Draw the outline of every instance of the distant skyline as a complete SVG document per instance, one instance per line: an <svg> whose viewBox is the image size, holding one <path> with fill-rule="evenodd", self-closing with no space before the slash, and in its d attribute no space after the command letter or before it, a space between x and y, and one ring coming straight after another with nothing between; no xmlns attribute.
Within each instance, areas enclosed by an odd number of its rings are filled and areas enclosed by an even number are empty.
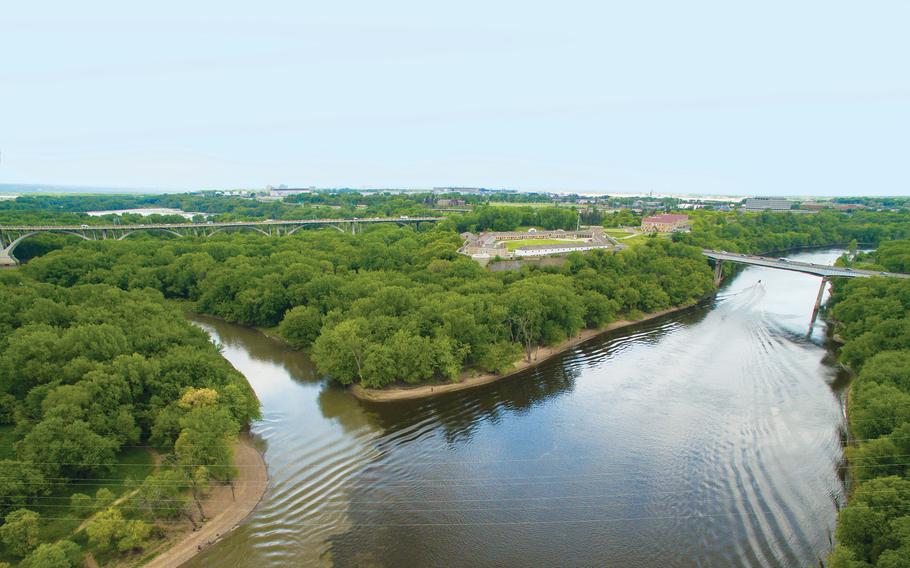
<svg viewBox="0 0 910 568"><path fill-rule="evenodd" d="M185 190L289 186L429 188L435 186L477 186L553 192L819 196L910 195L910 75L905 71L910 45L910 4L902 0L733 3L718 0L617 2L464 2L441 4L412 1L312 3L268 0L252 3L162 1L146 5L92 0L76 3L11 2L0 19L0 183Z"/></svg>

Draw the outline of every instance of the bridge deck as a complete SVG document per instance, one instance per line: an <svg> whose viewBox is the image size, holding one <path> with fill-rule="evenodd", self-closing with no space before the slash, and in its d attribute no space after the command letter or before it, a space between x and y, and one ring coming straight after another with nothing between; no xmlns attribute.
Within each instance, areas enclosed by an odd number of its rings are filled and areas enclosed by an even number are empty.
<svg viewBox="0 0 910 568"><path fill-rule="evenodd" d="M376 217L372 218L311 219L293 220L238 221L226 222L187 223L102 225L70 226L0 226L0 231L32 232L37 231L74 231L97 230L111 230L168 229L183 229L197 227L267 226L336 224L341 223L403 223L439 221L441 217Z"/></svg>
<svg viewBox="0 0 910 568"><path fill-rule="evenodd" d="M908 274L894 273L837 267L829 265L802 262L783 259L733 253L705 249L701 253L711 259L748 265L759 266L805 273L825 277L859 277L882 276L902 278L910 278Z"/></svg>

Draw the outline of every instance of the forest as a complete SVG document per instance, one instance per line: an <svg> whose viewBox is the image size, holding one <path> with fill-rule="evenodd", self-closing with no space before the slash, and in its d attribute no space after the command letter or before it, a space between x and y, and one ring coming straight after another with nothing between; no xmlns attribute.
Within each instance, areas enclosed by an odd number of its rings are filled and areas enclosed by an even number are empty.
<svg viewBox="0 0 910 568"><path fill-rule="evenodd" d="M829 319L835 323L834 331L844 343L840 352L840 360L856 373L850 388L848 412L851 444L846 451L853 486L846 507L839 512L836 537L837 544L827 563L830 568L894 568L907 566L910 558L910 397L910 280L886 278L858 278L835 282L835 291L829 306ZM897 272L906 271L910 257L910 240L884 242L876 252L858 255L848 263L858 267Z"/></svg>
<svg viewBox="0 0 910 568"><path fill-rule="evenodd" d="M860 212L847 213L832 211L823 211L813 214L776 213L768 212L746 214L699 211L689 213L692 232L673 234L674 241L710 249L759 254L796 248L836 244L846 245L851 241L874 246L883 241L910 238L910 212Z"/></svg>
<svg viewBox="0 0 910 568"><path fill-rule="evenodd" d="M64 286L37 282L18 271L0 272L0 476L0 558L31 568L82 566L82 550L91 550L99 559L140 551L162 535L162 526L176 518L191 516L185 490L197 496L212 484L229 482L234 475L231 444L240 429L259 416L258 402L244 378L225 361L203 331L190 324L158 291L146 287L126 291L104 283Z"/></svg>
<svg viewBox="0 0 910 568"><path fill-rule="evenodd" d="M295 347L309 349L319 369L339 382L381 387L397 381L416 383L437 380L457 380L464 368L497 372L508 368L523 353L527 358L533 346L555 344L587 327L598 327L617 319L691 303L709 295L713 288L709 267L696 249L662 240L615 254L600 252L570 255L562 266L509 272L492 272L456 252L462 240L444 223L429 231L378 225L357 236L326 230L305 231L283 239L242 232L205 239L145 239L89 242L49 253L24 265L21 270L35 280L64 287L103 283L126 290L154 289L167 298L186 301L188 308L246 325L273 328Z"/></svg>
<svg viewBox="0 0 910 568"><path fill-rule="evenodd" d="M28 195L9 200L0 201L0 225L58 224L63 225L81 225L155 223L181 223L200 222L204 218L221 221L277 219L282 220L410 215L415 216L432 214L426 195L407 194L395 195L364 195L354 192L343 192L299 196L294 200L265 200L205 194L116 195ZM143 217L135 214L90 216L85 212L155 207L180 209L202 215L191 221L179 215L152 215Z"/></svg>
<svg viewBox="0 0 910 568"><path fill-rule="evenodd" d="M698 301L713 292L711 271L698 248L760 252L855 241L880 247L873 253L860 253L844 261L882 271L903 272L910 268L910 237L910 216L905 212L821 212L811 215L692 212L692 232L648 240L618 253L599 251L569 255L560 266L493 272L456 253L462 231L513 230L526 226L573 229L580 220L572 208L479 205L466 214L448 216L433 227L373 226L356 236L331 230L306 230L282 239L239 230L205 238L176 238L146 233L115 241L39 243L20 270L3 273L0 309L0 415L3 421L3 495L2 558L37 567L53 556L64 566L82 548L113 555L140 549L158 535L161 521L185 515L198 490L231 480L229 444L240 428L258 415L258 407L243 378L227 365L203 334L180 318L180 310L198 311L279 334L294 347L307 350L320 371L340 383L380 388L396 383L455 381L476 372L504 372L539 345L554 345L586 328ZM875 277L837 283L828 314L844 344L839 359L857 373L851 395L850 429L855 443L847 450L855 487L838 523L837 546L829 559L832 567L899 566L910 550L910 482L904 456L910 454L910 362L910 282ZM360 196L302 197L299 203L280 204L220 198L218 215L237 218L294 216L323 214L319 207L342 214L365 211ZM375 215L422 211L428 204L406 197L388 196L373 203ZM73 482L93 475L118 480L91 495L75 488ZM0 213L45 221L39 210L48 204L40 199ZM145 499L146 507L110 507L113 498L128 490ZM59 198L60 215L79 215L88 207L71 198ZM182 195L174 202L158 199L145 205L214 208L213 204L185 202ZM73 534L74 520L90 514L95 527ZM150 474L152 450L168 468ZM612 215L603 224L624 224L635 216ZM92 207L127 207L113 198ZM130 464L128 477L113 464ZM201 453L193 441L213 450ZM200 472L188 464L209 464ZM179 506L161 507L162 498Z"/></svg>

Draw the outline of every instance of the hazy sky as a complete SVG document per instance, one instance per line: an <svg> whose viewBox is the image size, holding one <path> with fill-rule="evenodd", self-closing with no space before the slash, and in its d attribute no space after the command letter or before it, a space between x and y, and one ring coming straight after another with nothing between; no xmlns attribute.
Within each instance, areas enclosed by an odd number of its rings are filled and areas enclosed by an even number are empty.
<svg viewBox="0 0 910 568"><path fill-rule="evenodd" d="M473 1L262 1L49 2L5 1L0 12L0 183L26 182L183 188L287 185L411 187L454 185L571 191L641 191L752 194L840 195L910 194L910 3L906 0L624 1Z"/></svg>

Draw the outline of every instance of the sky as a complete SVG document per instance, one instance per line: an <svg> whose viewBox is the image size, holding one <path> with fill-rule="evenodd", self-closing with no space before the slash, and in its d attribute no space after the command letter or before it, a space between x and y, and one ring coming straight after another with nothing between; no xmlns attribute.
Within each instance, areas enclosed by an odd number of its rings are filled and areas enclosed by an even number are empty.
<svg viewBox="0 0 910 568"><path fill-rule="evenodd" d="M622 0L538 2L532 0L386 1L230 1L80 2L6 1L0 14L0 183L34 183L179 189L289 186L426 188L436 186L472 186L570 192L635 192L758 195L910 195L910 1L766 0L762 2Z"/></svg>

